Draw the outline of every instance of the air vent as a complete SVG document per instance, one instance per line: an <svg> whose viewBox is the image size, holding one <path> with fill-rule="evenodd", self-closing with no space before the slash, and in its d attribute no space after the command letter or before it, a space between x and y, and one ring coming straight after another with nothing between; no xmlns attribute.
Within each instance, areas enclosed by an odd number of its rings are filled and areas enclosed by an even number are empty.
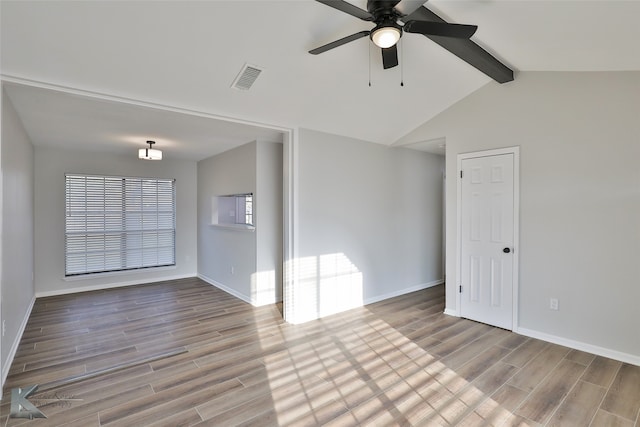
<svg viewBox="0 0 640 427"><path fill-rule="evenodd" d="M254 65L246 64L244 66L234 81L231 87L236 89L245 90L250 89L262 71L262 69Z"/></svg>

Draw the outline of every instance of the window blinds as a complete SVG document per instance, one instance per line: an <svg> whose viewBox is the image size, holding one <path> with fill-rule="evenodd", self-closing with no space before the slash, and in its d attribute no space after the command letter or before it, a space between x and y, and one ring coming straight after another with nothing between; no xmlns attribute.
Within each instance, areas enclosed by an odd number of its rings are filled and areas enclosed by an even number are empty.
<svg viewBox="0 0 640 427"><path fill-rule="evenodd" d="M66 173L65 276L175 265L175 179L165 179L93 176Z"/></svg>

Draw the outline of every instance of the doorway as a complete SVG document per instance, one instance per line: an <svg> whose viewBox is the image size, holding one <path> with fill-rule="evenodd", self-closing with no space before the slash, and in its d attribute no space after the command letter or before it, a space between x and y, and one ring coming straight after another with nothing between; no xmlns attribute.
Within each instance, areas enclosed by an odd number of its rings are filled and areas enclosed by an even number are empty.
<svg viewBox="0 0 640 427"><path fill-rule="evenodd" d="M459 279L458 298L459 316L466 318L510 330L517 324L518 223L519 153L518 147L470 153L458 155L458 237L459 241L457 270Z"/></svg>

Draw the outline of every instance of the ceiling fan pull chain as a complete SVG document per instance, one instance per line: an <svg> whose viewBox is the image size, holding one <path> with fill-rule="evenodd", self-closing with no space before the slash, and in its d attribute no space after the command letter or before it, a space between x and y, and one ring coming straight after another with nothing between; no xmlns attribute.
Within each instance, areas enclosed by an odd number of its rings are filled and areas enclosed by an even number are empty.
<svg viewBox="0 0 640 427"><path fill-rule="evenodd" d="M400 39L399 49L400 59L400 63L401 79L400 86L404 88L404 50L403 41L404 40Z"/></svg>
<svg viewBox="0 0 640 427"><path fill-rule="evenodd" d="M370 43L367 43L368 49L369 60L368 61L369 82L368 83L369 87L373 86L371 84L371 47Z"/></svg>

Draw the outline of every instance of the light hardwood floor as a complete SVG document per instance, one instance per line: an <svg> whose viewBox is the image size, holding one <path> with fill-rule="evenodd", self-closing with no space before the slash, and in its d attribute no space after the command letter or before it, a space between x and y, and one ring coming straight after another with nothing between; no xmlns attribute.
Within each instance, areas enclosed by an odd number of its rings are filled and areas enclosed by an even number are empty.
<svg viewBox="0 0 640 427"><path fill-rule="evenodd" d="M278 306L255 308L195 278L111 290L37 299L6 383L1 407L1 425L52 426L271 426L284 425L467 426L605 426L640 427L640 367L520 336L500 329L443 314L444 288L439 286L297 326L284 323ZM9 418L10 389L39 383L41 390L29 399L49 418L32 420Z"/></svg>

